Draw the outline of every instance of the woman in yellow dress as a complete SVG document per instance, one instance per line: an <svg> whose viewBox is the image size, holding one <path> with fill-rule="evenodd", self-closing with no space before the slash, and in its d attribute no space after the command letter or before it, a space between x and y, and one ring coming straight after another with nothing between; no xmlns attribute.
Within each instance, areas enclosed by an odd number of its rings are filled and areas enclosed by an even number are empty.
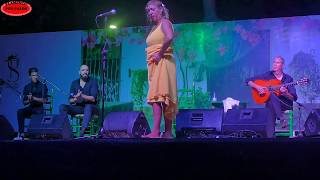
<svg viewBox="0 0 320 180"><path fill-rule="evenodd" d="M148 104L152 105L153 111L154 125L151 133L142 137L153 138L172 138L172 122L178 111L177 105L178 101L177 96L176 64L176 63L173 57L173 50L171 45L174 35L173 30L173 26L169 19L168 10L162 2L158 0L150 0L145 7L148 19L153 25L153 27L146 40L147 46L146 51L147 55L148 75L149 89L147 99ZM164 115L165 125L165 132L160 136L160 126L162 115Z"/></svg>

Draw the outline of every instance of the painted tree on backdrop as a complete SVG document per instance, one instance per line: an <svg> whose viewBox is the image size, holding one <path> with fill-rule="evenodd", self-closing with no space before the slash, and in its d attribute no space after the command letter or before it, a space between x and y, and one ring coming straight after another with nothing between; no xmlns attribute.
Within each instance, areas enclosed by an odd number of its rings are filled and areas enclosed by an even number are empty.
<svg viewBox="0 0 320 180"><path fill-rule="evenodd" d="M254 46L259 43L261 37L257 34L246 29L246 25L242 25L241 23L229 22L217 22L215 23L206 23L190 24L178 25L175 27L176 37L173 44L175 51L175 56L179 64L179 69L182 76L183 84L183 92L187 92L195 82L200 82L205 80L206 72L209 68L212 69L226 68L231 64L238 60L243 56L247 54L251 49L250 47Z"/></svg>
<svg viewBox="0 0 320 180"><path fill-rule="evenodd" d="M301 51L294 55L292 62L289 65L289 69L290 73L293 77L294 80L298 80L306 77L310 80L310 84L307 86L302 86L298 88L297 89L299 93L303 96L298 99L303 99L308 101L312 103L319 95L320 89L320 81L319 83L320 75L320 67L318 63L316 63L315 57L311 54Z"/></svg>
<svg viewBox="0 0 320 180"><path fill-rule="evenodd" d="M141 111L143 110L143 106L145 102L147 94L148 86L148 74L147 70L136 70L132 71L131 90L130 92L133 99L135 108L139 108L137 109Z"/></svg>

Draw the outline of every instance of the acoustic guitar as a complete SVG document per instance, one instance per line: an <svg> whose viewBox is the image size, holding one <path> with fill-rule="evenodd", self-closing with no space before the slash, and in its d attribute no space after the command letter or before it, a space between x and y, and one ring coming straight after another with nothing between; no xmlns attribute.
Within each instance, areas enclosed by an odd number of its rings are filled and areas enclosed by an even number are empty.
<svg viewBox="0 0 320 180"><path fill-rule="evenodd" d="M256 84L265 87L267 87L267 91L265 93L261 93L257 90L254 88L252 88L252 94L253 98L256 103L261 104L265 103L269 98L271 94L272 93L273 93L278 96L282 95L281 94L280 89L282 87L286 87L298 85L305 85L309 83L309 79L307 78L303 78L298 81L289 83L282 84L282 82L281 81L277 79L267 80L258 80L252 81Z"/></svg>

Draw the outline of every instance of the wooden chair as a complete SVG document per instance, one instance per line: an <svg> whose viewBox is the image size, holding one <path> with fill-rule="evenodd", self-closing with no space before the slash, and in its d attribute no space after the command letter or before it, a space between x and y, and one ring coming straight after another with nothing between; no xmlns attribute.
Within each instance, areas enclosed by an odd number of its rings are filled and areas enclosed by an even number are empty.
<svg viewBox="0 0 320 180"><path fill-rule="evenodd" d="M285 120L289 121L288 122L288 127L289 125L288 129L284 129L277 127L282 125L279 123L281 122L277 122L276 120L275 136L278 137L294 137L294 127L293 114L293 110L287 110L283 112L284 114Z"/></svg>

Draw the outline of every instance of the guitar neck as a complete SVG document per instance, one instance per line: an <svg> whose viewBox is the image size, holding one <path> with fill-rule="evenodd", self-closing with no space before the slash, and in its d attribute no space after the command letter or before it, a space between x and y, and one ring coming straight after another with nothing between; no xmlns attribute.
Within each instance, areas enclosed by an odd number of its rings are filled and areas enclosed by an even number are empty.
<svg viewBox="0 0 320 180"><path fill-rule="evenodd" d="M281 88L281 87L285 87L294 86L298 84L298 82L290 82L292 83L287 83L275 86L272 86L268 88L271 90L277 90Z"/></svg>

